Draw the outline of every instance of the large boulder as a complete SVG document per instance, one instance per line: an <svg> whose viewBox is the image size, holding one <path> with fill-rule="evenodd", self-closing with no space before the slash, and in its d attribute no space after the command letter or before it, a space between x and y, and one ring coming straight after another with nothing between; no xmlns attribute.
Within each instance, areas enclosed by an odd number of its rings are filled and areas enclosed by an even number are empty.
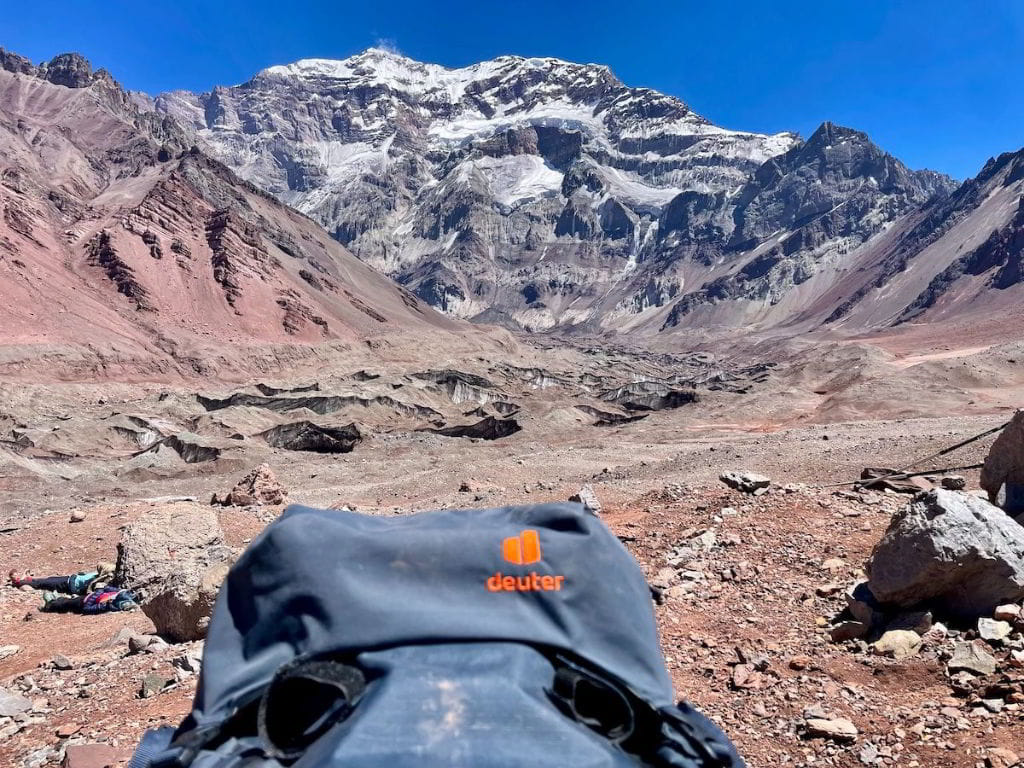
<svg viewBox="0 0 1024 768"><path fill-rule="evenodd" d="M1014 602L1024 597L1024 528L998 508L975 496L949 490L934 490L920 496L895 515L882 539L875 548L867 565L869 590L880 603L908 607L925 603L932 604L943 613L966 618L988 615L1001 603Z"/></svg>
<svg viewBox="0 0 1024 768"><path fill-rule="evenodd" d="M169 640L181 642L201 639L205 636L216 595L236 552L227 546L215 512L207 506L191 503L176 503L155 507L125 528L118 548L117 583L142 592L142 610L153 622L158 633Z"/></svg>

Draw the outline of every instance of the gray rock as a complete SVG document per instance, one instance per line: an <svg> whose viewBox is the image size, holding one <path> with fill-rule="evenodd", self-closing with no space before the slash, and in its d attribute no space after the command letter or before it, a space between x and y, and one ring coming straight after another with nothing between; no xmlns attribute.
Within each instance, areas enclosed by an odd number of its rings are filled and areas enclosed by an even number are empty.
<svg viewBox="0 0 1024 768"><path fill-rule="evenodd" d="M947 666L947 670L951 673L959 671L965 671L984 676L995 672L997 664L994 657L975 643L961 641L955 643L953 656Z"/></svg>
<svg viewBox="0 0 1024 768"><path fill-rule="evenodd" d="M139 635L133 634L128 639L128 646L130 653L136 654L145 651L150 643L151 637L147 635Z"/></svg>
<svg viewBox="0 0 1024 768"><path fill-rule="evenodd" d="M0 660L2 660L12 656L16 654L20 651L20 646L14 645L7 645L5 646L0 646Z"/></svg>
<svg viewBox="0 0 1024 768"><path fill-rule="evenodd" d="M694 537L689 541L689 545L697 547L705 552L711 551L715 546L717 542L717 537L714 530L709 529Z"/></svg>
<svg viewBox="0 0 1024 768"><path fill-rule="evenodd" d="M59 654L53 657L52 662L55 669L62 670L69 670L74 668L74 664L73 661L64 655Z"/></svg>
<svg viewBox="0 0 1024 768"><path fill-rule="evenodd" d="M1005 621L997 620L983 617L978 620L978 633L980 638L988 642L1001 642L1012 633L1012 625Z"/></svg>
<svg viewBox="0 0 1024 768"><path fill-rule="evenodd" d="M139 694L141 698L149 698L162 692L167 685L174 681L173 680L157 673L150 673L144 676L140 689Z"/></svg>
<svg viewBox="0 0 1024 768"><path fill-rule="evenodd" d="M7 691L6 689L0 688L0 716L5 717L11 717L29 711L32 706L32 702L27 698L18 694Z"/></svg>
<svg viewBox="0 0 1024 768"><path fill-rule="evenodd" d="M197 674L201 671L201 655L193 651L190 651L180 656L175 658L170 662L176 671L176 677L180 672L185 677Z"/></svg>
<svg viewBox="0 0 1024 768"><path fill-rule="evenodd" d="M595 515L600 515L602 510L602 506L593 488L590 484L586 484L581 487L579 491L569 497L568 501L575 502L583 504L584 508Z"/></svg>
<svg viewBox="0 0 1024 768"><path fill-rule="evenodd" d="M909 607L934 600L947 613L964 617L989 616L997 605L1024 597L1024 528L1016 524L999 508L968 494L943 490L935 490L920 496L895 515L881 541L875 548L867 566L869 589L880 602Z"/></svg>
<svg viewBox="0 0 1024 768"><path fill-rule="evenodd" d="M151 619L158 633L173 641L188 641L204 638L217 592L235 554L225 543L215 512L206 505L180 503L155 508L125 528L118 549L117 582L141 591L143 612Z"/></svg>
<svg viewBox="0 0 1024 768"><path fill-rule="evenodd" d="M728 471L721 474L719 479L731 488L747 493L753 493L759 490L768 488L772 481L766 476L755 473L740 471Z"/></svg>
<svg viewBox="0 0 1024 768"><path fill-rule="evenodd" d="M833 718L829 719L817 718L808 718L805 723L808 736L828 739L845 742L855 740L859 734L859 729L847 718Z"/></svg>
<svg viewBox="0 0 1024 768"><path fill-rule="evenodd" d="M78 53L65 53L54 57L51 61L39 67L39 74L52 83L71 88L83 88L89 86L93 81L93 75L90 63Z"/></svg>

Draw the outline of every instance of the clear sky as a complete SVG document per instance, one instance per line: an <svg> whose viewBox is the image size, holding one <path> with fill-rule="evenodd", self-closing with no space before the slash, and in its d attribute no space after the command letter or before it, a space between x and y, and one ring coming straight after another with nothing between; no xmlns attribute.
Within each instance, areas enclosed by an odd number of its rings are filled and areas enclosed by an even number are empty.
<svg viewBox="0 0 1024 768"><path fill-rule="evenodd" d="M413 58L458 67L506 53L607 64L628 85L651 87L677 96L715 123L729 128L769 132L792 130L807 136L825 119L866 131L882 147L915 168L930 167L958 178L973 176L988 157L1024 146L1024 0L813 0L679 0L654 3L647 0L525 0L325 2L321 0L177 0L172 1L80 0L73 2L10 2L0 13L0 45L39 61L61 52L77 50L108 70L128 88L154 93L176 88L207 90L214 85L242 83L263 67L307 57L343 58L373 45L386 44Z"/></svg>

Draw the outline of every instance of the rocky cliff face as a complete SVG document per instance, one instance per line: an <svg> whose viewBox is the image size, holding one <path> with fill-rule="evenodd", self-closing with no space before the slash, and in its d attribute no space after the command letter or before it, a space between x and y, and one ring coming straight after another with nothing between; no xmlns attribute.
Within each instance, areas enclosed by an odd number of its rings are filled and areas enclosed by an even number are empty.
<svg viewBox="0 0 1024 768"><path fill-rule="evenodd" d="M762 135L717 128L674 97L622 84L606 67L508 56L461 69L447 69L373 49L344 61L306 60L267 69L242 85L201 94L173 92L154 99L155 110L173 116L236 172L312 217L362 259L398 280L431 304L452 314L529 328L669 328L690 323L695 311L728 303L737 310L714 321L740 325L764 313L811 276L842 261L845 255L909 212L953 189L952 181L933 172L912 172L860 133L826 123L806 142L791 134Z"/></svg>

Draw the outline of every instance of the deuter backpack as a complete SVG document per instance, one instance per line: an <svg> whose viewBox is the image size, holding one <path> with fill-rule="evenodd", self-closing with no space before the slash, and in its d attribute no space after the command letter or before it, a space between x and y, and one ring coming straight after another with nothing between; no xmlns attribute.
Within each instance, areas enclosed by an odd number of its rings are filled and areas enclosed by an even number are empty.
<svg viewBox="0 0 1024 768"><path fill-rule="evenodd" d="M220 591L208 632L194 708L178 728L149 731L135 753L132 768L624 768L628 766L670 766L678 768L738 768L744 764L720 729L686 703L675 704L670 679L661 656L649 589L638 565L608 528L580 504L563 503L478 510L448 510L390 517L291 506L254 541L229 572Z"/></svg>

